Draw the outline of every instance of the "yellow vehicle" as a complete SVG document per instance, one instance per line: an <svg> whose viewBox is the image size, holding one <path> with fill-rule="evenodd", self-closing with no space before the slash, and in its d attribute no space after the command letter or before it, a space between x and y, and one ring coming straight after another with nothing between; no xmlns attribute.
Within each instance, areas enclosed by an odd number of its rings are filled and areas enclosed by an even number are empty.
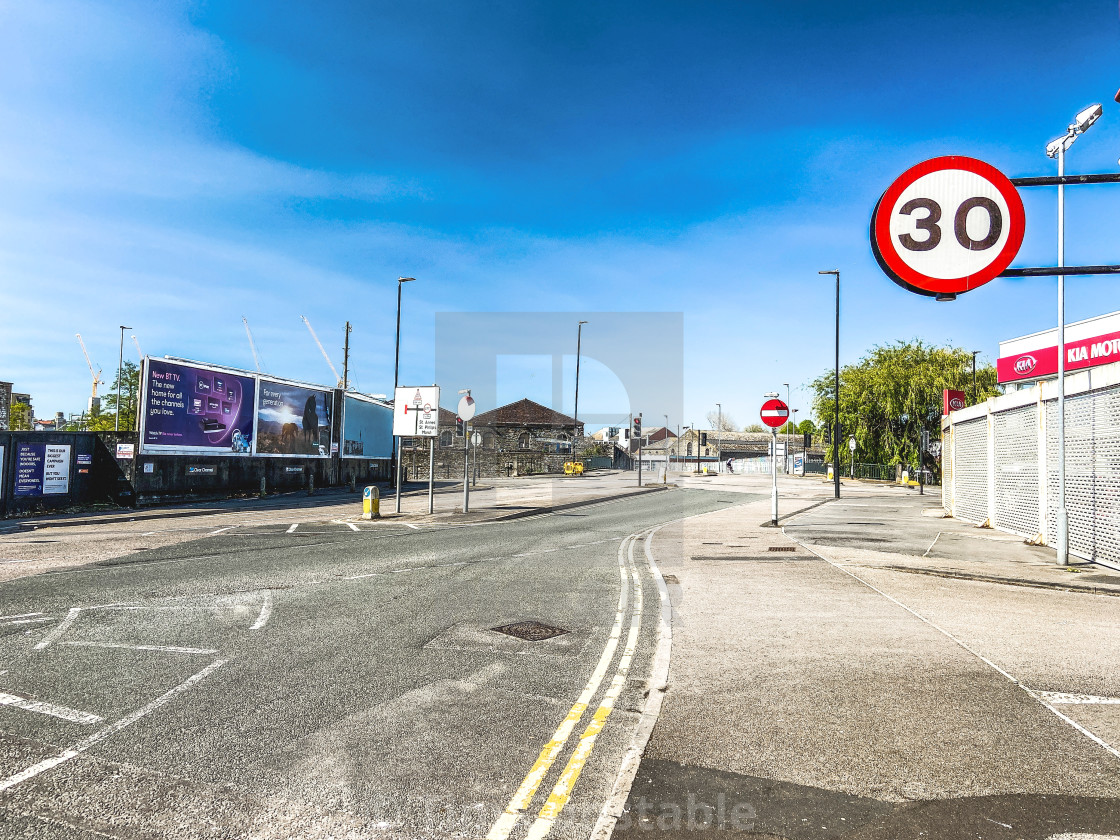
<svg viewBox="0 0 1120 840"><path fill-rule="evenodd" d="M572 475L581 476L584 471L584 464L582 461L574 462L570 461L564 463L564 471L565 475Z"/></svg>

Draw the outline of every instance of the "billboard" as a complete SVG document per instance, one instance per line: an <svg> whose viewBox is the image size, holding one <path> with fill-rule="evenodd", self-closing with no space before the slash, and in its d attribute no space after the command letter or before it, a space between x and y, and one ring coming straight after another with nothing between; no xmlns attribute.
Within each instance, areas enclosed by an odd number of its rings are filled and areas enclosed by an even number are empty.
<svg viewBox="0 0 1120 840"><path fill-rule="evenodd" d="M256 455L272 455L318 457L329 457L331 440L331 411L332 391L272 380L261 377L259 381L257 412L257 433L255 451Z"/></svg>
<svg viewBox="0 0 1120 840"><path fill-rule="evenodd" d="M146 359L144 369L141 444L143 453L159 453L249 454L252 445L255 402L255 379L216 369L190 365L163 359Z"/></svg>
<svg viewBox="0 0 1120 840"><path fill-rule="evenodd" d="M15 497L29 497L66 494L69 490L70 474L70 446L35 443L18 443L16 447L15 460L16 478L14 492Z"/></svg>
<svg viewBox="0 0 1120 840"><path fill-rule="evenodd" d="M391 458L393 449L392 431L393 413L389 406L347 394L344 401L342 432L342 457L347 458Z"/></svg>

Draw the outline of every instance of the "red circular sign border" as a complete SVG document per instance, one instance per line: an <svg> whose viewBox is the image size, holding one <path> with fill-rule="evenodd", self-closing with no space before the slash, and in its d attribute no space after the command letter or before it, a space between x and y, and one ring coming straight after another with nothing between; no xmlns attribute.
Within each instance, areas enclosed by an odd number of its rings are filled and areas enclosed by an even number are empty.
<svg viewBox="0 0 1120 840"><path fill-rule="evenodd" d="M769 408L777 409L782 407L787 412L787 416L778 423L771 423L770 421L777 418L770 418L762 417L760 412L760 418L764 424L772 428L777 428L789 422L789 406L779 399L771 398L763 404L760 411L765 411Z"/></svg>
<svg viewBox="0 0 1120 840"><path fill-rule="evenodd" d="M989 282L1010 266L1023 242L1026 224L1024 207L1018 191L1004 174L989 164L974 158L952 155L929 159L909 168L891 184L877 203L872 220L872 245L878 262L891 279L911 291L924 295L951 294L967 292ZM986 179L995 186L1007 203L1010 215L1008 239L999 255L981 272L961 278L933 278L914 270L898 257L890 231L889 211L903 191L921 177L928 174L949 169L957 169L974 173ZM882 248L880 242L888 243L888 247ZM880 213L885 206L889 212Z"/></svg>

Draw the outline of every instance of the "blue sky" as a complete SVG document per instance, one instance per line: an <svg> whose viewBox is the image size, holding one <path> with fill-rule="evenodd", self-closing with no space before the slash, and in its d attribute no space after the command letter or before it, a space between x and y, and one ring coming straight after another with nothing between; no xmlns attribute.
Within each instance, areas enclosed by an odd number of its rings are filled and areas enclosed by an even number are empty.
<svg viewBox="0 0 1120 840"><path fill-rule="evenodd" d="M830 267L843 271L841 362L855 361L874 344L915 337L997 355L997 341L1055 325L1054 280L995 281L949 305L912 295L886 280L871 257L866 228L876 199L898 174L924 158L951 153L980 157L1011 176L1052 174L1044 147L1086 103L1104 102L1105 116L1069 153L1069 172L1117 171L1120 146L1117 2L685 3L78 2L0 2L0 358L0 377L35 395L37 415L83 408L89 377L73 333L80 332L109 378L116 364L118 324L131 325L145 351L253 368L240 316L248 317L268 372L330 385L330 373L298 317L306 314L339 365L344 320L353 321L353 377L369 393L391 389L397 276L406 275L402 381L427 383L433 378L436 312L683 312L686 376L683 406L629 406L674 423L701 417L718 402L741 424L755 422L762 393L793 382L795 407L808 405L802 386L832 364L833 304ZM1120 188L1069 190L1068 263L1120 263ZM657 336L621 336L586 314L582 349L593 359L580 395L611 391L610 348L628 337L638 353ZM1024 191L1029 228L1016 265L1054 264L1054 191ZM1120 309L1116 281L1078 277L1067 284L1070 321ZM549 393L535 378L524 391Z"/></svg>

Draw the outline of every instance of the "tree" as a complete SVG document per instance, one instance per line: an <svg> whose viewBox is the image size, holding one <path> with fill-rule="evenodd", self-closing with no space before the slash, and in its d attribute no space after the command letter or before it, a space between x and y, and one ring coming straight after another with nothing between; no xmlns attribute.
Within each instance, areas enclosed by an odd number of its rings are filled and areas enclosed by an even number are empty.
<svg viewBox="0 0 1120 840"><path fill-rule="evenodd" d="M917 340L878 346L856 364L842 367L840 379L841 460L851 459L847 440L854 435L857 445L856 457L859 462L916 465L921 430L928 430L932 440L939 440L942 392L946 388L965 391L973 404L999 394L994 366L977 368L975 390L972 386L972 354L962 349L927 345ZM834 423L834 370L828 370L811 383L814 415L821 420L822 428ZM827 458L832 459L831 446Z"/></svg>
<svg viewBox="0 0 1120 840"><path fill-rule="evenodd" d="M744 427L743 431L752 433L765 432L770 431L759 423L753 423Z"/></svg>
<svg viewBox="0 0 1120 840"><path fill-rule="evenodd" d="M807 434L815 434L818 430L817 428L811 419L806 419L797 425L797 433L802 435Z"/></svg>
<svg viewBox="0 0 1120 840"><path fill-rule="evenodd" d="M711 411L707 413L706 418L712 430L719 431L737 431L738 427L733 418L727 413L722 413L722 417L719 411Z"/></svg>
<svg viewBox="0 0 1120 840"><path fill-rule="evenodd" d="M139 387L139 366L130 361L124 361L122 367L109 387L110 392L102 400L102 413L91 420L90 429L99 431L110 430L116 428L117 400L117 387L120 380L121 392L120 431L134 430L135 426Z"/></svg>
<svg viewBox="0 0 1120 840"><path fill-rule="evenodd" d="M33 429L33 419L30 405L21 401L11 402L10 416L10 420L9 424L12 431L29 431Z"/></svg>

